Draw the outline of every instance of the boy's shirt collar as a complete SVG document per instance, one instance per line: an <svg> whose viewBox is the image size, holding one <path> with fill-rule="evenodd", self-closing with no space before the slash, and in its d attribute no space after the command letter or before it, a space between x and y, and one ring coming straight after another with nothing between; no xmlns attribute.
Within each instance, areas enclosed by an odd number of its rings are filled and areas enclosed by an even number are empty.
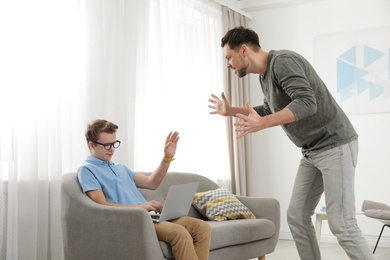
<svg viewBox="0 0 390 260"><path fill-rule="evenodd" d="M88 156L86 161L87 161L93 164L102 165L113 165L115 164L111 161L107 162L105 161L92 156Z"/></svg>

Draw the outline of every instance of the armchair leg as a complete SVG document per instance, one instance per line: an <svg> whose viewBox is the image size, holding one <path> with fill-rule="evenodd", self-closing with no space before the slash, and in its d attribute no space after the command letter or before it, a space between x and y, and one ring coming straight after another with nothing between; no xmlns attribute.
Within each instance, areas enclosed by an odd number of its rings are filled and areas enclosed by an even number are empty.
<svg viewBox="0 0 390 260"><path fill-rule="evenodd" d="M265 256L261 256L257 258L260 260L266 260Z"/></svg>

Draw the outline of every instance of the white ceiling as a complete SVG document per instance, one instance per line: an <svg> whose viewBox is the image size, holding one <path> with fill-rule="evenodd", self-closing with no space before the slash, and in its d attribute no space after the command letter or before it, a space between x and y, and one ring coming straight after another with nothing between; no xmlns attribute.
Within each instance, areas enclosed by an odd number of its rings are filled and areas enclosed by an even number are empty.
<svg viewBox="0 0 390 260"><path fill-rule="evenodd" d="M271 8L275 8L287 6L297 5L314 2L323 1L328 1L326 0L233 0L233 4L234 4L240 9L247 12L250 11L255 11L267 9Z"/></svg>

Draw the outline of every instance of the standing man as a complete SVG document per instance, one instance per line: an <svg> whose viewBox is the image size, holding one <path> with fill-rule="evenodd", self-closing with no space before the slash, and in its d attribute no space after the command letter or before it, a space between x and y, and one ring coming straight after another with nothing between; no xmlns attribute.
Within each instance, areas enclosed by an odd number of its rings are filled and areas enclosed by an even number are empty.
<svg viewBox="0 0 390 260"><path fill-rule="evenodd" d="M164 156L160 163L154 172L149 176L133 172L125 165L118 163L114 164L111 160L116 148L120 147L120 142L116 138L116 133L118 126L105 120L95 120L87 126L85 134L88 147L90 151L90 155L78 171L78 179L83 191L94 201L99 204L117 207L139 207L149 211L161 212L163 207L161 203L153 200L147 202L137 188L144 188L153 190L157 189L167 173L170 163L173 161L179 137L177 132L171 133L167 136L164 148ZM154 224L158 240L165 241L171 245L173 254L177 260L207 260L210 248L211 230L210 225L201 220L185 216L171 221L166 221Z"/></svg>
<svg viewBox="0 0 390 260"><path fill-rule="evenodd" d="M228 67L234 70L238 77L243 77L249 73L259 74L259 79L264 95L264 104L252 108L247 102L246 107L231 107L223 92L221 98L213 94L208 107L214 110L209 114L219 114L225 116L234 116L243 120L234 124L238 133L237 139L244 137L248 134L272 127L280 125L294 144L301 148L303 154L299 165L287 214L288 223L301 259L308 260L320 260L321 256L315 230L311 220L313 214L322 194L325 193L328 219L330 229L337 238L339 243L351 259L374 259L373 255L357 224L355 213L354 178L358 152L358 136L348 118L333 98L325 85L309 62L300 55L291 51L283 50L266 52L261 49L258 35L252 30L240 27L229 30L221 41Z"/></svg>

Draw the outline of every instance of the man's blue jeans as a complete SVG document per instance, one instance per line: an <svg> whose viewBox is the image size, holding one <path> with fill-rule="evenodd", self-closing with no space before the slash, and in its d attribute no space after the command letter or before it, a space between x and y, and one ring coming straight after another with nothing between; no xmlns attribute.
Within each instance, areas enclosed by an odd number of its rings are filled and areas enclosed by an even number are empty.
<svg viewBox="0 0 390 260"><path fill-rule="evenodd" d="M347 144L327 150L318 152L309 152L302 157L298 170L294 185L291 199L287 214L288 223L301 259L306 260L320 260L321 258L319 247L314 227L312 223L311 218L323 192L325 194L326 210L328 217L329 226L332 232L337 238L339 243L351 259L375 259L357 224L355 215L356 211L355 205L354 186L355 169L357 161L358 149L358 140L356 139Z"/></svg>

